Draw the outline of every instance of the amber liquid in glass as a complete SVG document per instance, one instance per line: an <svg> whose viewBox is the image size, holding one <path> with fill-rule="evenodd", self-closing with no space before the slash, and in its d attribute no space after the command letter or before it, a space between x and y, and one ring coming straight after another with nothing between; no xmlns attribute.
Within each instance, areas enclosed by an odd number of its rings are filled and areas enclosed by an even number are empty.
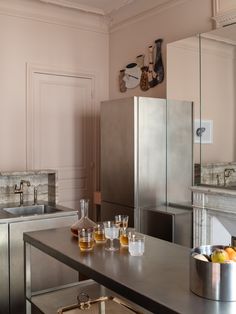
<svg viewBox="0 0 236 314"><path fill-rule="evenodd" d="M79 246L81 251L89 251L93 250L94 244L94 240L92 239L84 241L85 240L81 239L79 241Z"/></svg>
<svg viewBox="0 0 236 314"><path fill-rule="evenodd" d="M128 235L124 234L121 234L120 239L120 241L121 245L126 246L128 246Z"/></svg>
<svg viewBox="0 0 236 314"><path fill-rule="evenodd" d="M106 242L106 240L105 235L103 231L95 231L94 233L94 237L96 242Z"/></svg>

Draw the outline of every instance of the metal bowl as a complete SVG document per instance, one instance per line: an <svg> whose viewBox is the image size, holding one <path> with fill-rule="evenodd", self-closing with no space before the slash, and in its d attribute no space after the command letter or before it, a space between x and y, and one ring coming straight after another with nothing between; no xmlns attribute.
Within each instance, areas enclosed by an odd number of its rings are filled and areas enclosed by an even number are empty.
<svg viewBox="0 0 236 314"><path fill-rule="evenodd" d="M194 258L194 254L205 254L210 256L213 251L218 248L223 250L224 246L212 246L208 245L198 247L191 250L190 263L190 290L199 296L209 299L221 301L236 301L236 263L217 263L207 262Z"/></svg>

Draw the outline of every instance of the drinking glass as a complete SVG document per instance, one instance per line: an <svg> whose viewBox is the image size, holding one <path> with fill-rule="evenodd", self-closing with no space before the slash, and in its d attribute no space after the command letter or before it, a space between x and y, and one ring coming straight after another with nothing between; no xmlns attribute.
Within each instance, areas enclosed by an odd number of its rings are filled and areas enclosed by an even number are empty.
<svg viewBox="0 0 236 314"><path fill-rule="evenodd" d="M106 242L105 233L104 226L103 222L97 222L97 226L94 229L94 236L96 243L104 243Z"/></svg>
<svg viewBox="0 0 236 314"><path fill-rule="evenodd" d="M81 229L78 234L79 236L78 242L80 250L83 251L89 251L93 250L94 244L94 230L92 229Z"/></svg>
<svg viewBox="0 0 236 314"><path fill-rule="evenodd" d="M115 217L115 221L116 225L120 227L121 228L126 229L128 226L128 222L129 216L127 215L116 215Z"/></svg>
<svg viewBox="0 0 236 314"><path fill-rule="evenodd" d="M131 256L142 256L144 254L145 244L145 239L144 235L140 234L132 234L129 238L128 249Z"/></svg>
<svg viewBox="0 0 236 314"><path fill-rule="evenodd" d="M133 228L128 228L126 229L121 229L120 232L120 242L121 246L124 246L128 247L129 239L128 241L129 237L130 236L135 233L135 229Z"/></svg>
<svg viewBox="0 0 236 314"><path fill-rule="evenodd" d="M113 241L113 240L118 238L119 236L119 227L113 222L115 221L106 221L105 223L104 221L105 237L110 240L110 245L108 247L104 248L109 251L115 251L119 249L120 248L115 247Z"/></svg>

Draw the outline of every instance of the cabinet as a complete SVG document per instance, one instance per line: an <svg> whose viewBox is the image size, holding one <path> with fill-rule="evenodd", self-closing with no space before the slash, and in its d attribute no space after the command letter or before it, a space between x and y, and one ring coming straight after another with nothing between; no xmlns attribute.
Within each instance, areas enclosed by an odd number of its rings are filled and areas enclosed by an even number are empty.
<svg viewBox="0 0 236 314"><path fill-rule="evenodd" d="M75 221L75 217L63 217L13 223L9 224L10 244L10 270L11 274L10 279L10 292L11 300L10 313L24 313L24 280L23 267L24 263L23 248L23 233L29 231L33 231L59 227L70 226ZM31 277L32 281L32 291L47 289L52 287L77 281L78 279L78 273L65 265L46 255L32 247L31 252L32 273ZM47 264L47 268L43 266Z"/></svg>
<svg viewBox="0 0 236 314"><path fill-rule="evenodd" d="M145 234L165 240L171 242L188 247L192 248L192 208L178 208L170 206L161 206L156 208L144 209L141 210L141 219L142 223L141 228L141 232Z"/></svg>
<svg viewBox="0 0 236 314"><path fill-rule="evenodd" d="M0 224L0 230L1 246L0 255L1 259L0 268L1 272L0 291L0 304L1 308L0 313L9 314L25 314L24 279L24 252L23 233L27 231L33 231L59 227L69 226L77 220L77 216L75 211L71 211L63 214L63 212L56 217L45 215L45 218L29 217L25 220L13 219L8 223L4 223ZM30 253L30 257L32 265L32 271L31 275L32 285L32 291L47 289L56 285L60 285L78 281L78 273L65 265L57 261L51 257L39 251L38 249L32 248ZM47 265L47 267L43 269L43 265Z"/></svg>
<svg viewBox="0 0 236 314"><path fill-rule="evenodd" d="M0 291L0 305L1 307L0 312L1 314L5 313L8 314L9 312L9 289L7 289L9 280L9 270L8 255L9 251L8 240L8 224L4 223L5 224L0 224L0 237L1 241L0 248L0 266L1 270Z"/></svg>
<svg viewBox="0 0 236 314"><path fill-rule="evenodd" d="M140 209L149 206L159 206L168 202L173 202L177 203L191 201L191 193L188 187L192 185L192 151L192 116L193 104L188 101L181 101L144 97L132 97L102 102L101 107L101 220L113 219L115 214L128 214L130 218L129 225L134 223L135 229L140 230L142 223L140 219ZM175 183L178 177L178 184Z"/></svg>

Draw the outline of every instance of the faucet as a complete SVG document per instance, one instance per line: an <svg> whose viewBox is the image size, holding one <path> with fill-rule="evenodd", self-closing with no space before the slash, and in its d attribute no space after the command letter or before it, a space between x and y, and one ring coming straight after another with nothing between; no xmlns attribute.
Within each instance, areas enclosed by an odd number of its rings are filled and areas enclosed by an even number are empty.
<svg viewBox="0 0 236 314"><path fill-rule="evenodd" d="M37 205L37 189L38 188L34 187L34 205Z"/></svg>
<svg viewBox="0 0 236 314"><path fill-rule="evenodd" d="M23 185L26 184L29 188L30 184L31 186L30 181L26 180L21 180L20 182L20 186L21 187L17 188L17 183L14 188L14 193L16 194L20 194L20 206L22 206L24 201L23 189Z"/></svg>
<svg viewBox="0 0 236 314"><path fill-rule="evenodd" d="M231 168L225 168L224 171L224 186L226 186L226 182L227 178L229 178L234 171L235 173L235 169Z"/></svg>

